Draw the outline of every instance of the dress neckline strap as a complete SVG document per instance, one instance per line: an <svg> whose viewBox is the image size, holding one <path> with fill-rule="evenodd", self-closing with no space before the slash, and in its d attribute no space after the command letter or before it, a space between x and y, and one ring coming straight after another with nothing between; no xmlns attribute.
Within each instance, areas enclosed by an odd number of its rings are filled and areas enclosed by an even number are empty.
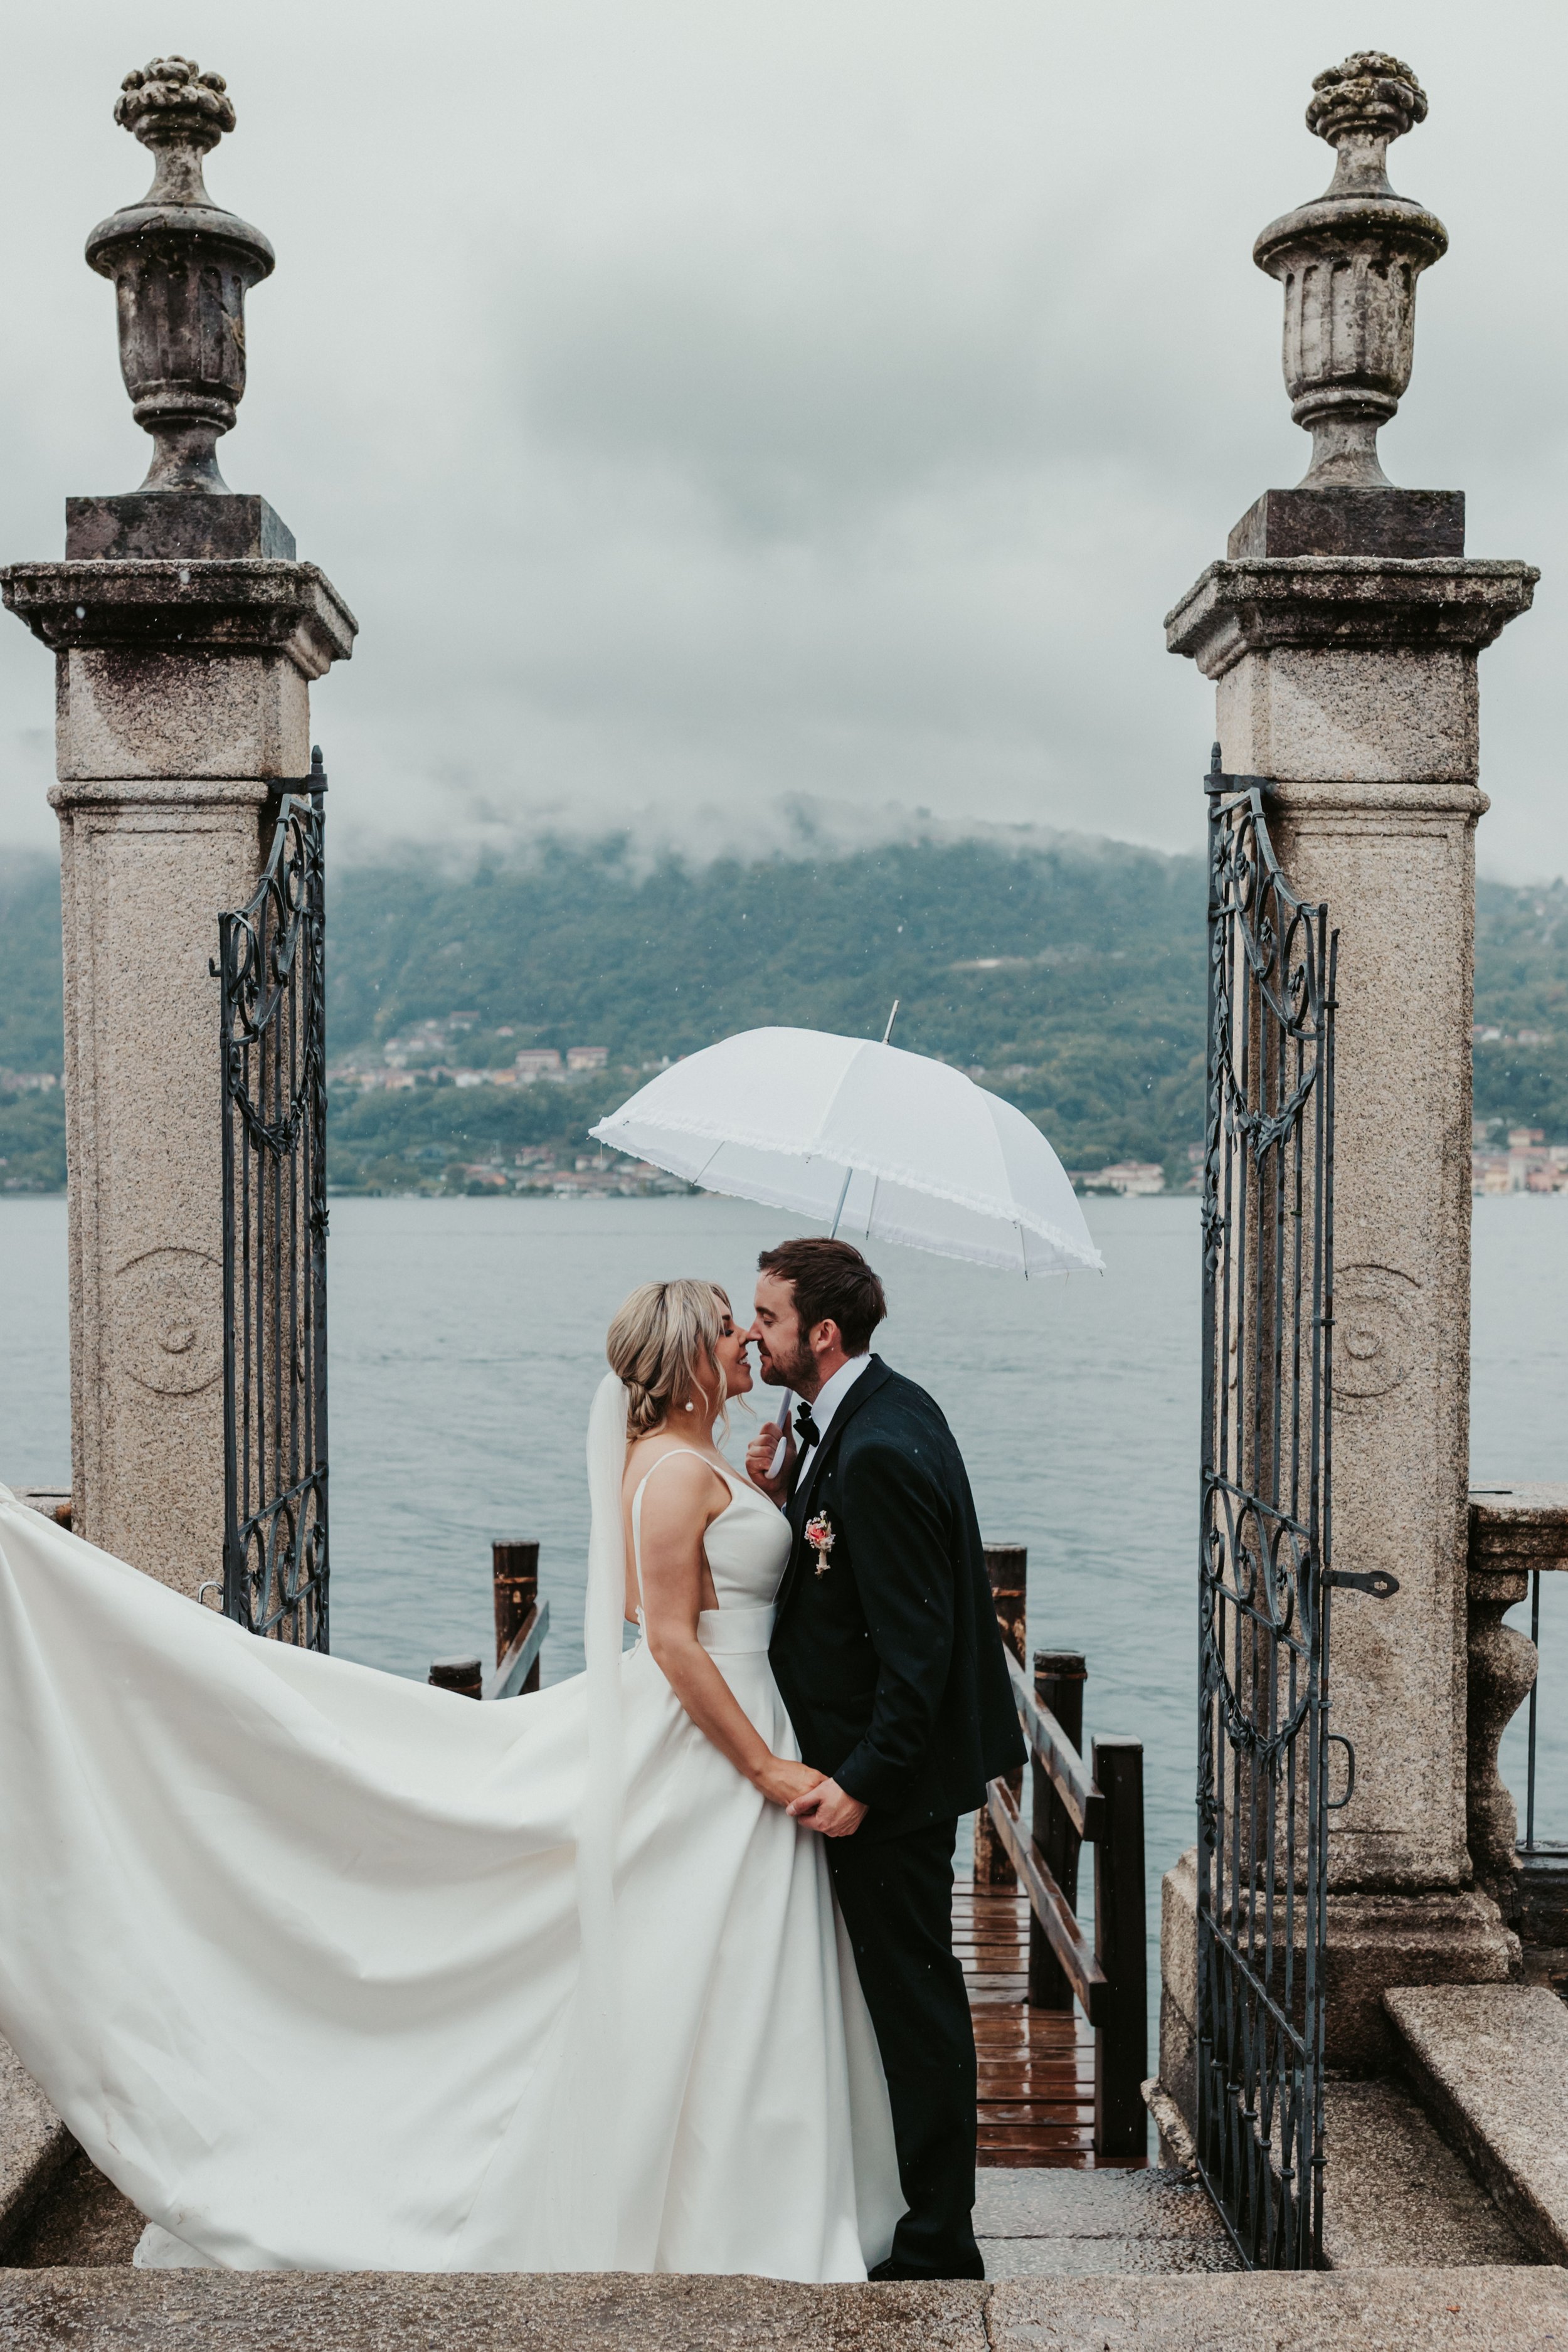
<svg viewBox="0 0 1568 2352"><path fill-rule="evenodd" d="M653 1463L639 1482L633 1497L634 1506L639 1501L644 1489L651 1477L665 1462L682 1455L700 1460L718 1475L721 1475L733 1491L738 1476L726 1464L694 1448L676 1445Z"/></svg>

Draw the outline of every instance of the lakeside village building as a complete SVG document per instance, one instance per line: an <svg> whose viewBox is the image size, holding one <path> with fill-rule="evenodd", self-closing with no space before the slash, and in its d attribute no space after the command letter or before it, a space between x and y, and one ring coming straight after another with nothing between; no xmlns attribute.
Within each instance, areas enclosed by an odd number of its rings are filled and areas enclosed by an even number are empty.
<svg viewBox="0 0 1568 2352"><path fill-rule="evenodd" d="M464 1039L481 1025L479 1013L461 1011L421 1022L385 1042L377 1052L350 1054L332 1063L329 1083L365 1091L412 1091L422 1081L468 1089L486 1085L510 1087L593 1074L609 1067L610 1048L598 1045L523 1047L515 1052L509 1066L476 1066L462 1059ZM1520 1127L1507 1130L1506 1150L1500 1139L1500 1120L1474 1121L1471 1184L1472 1195L1568 1192L1568 1141L1548 1143L1543 1129ZM1168 1189L1162 1163L1125 1160L1094 1170L1068 1171L1078 1192L1112 1193L1125 1197L1155 1195ZM1201 1192L1204 1146L1194 1143L1187 1148L1189 1175L1180 1191ZM569 1172L581 1181L574 1189L562 1171L563 1189L605 1190L613 1187L585 1178L586 1165ZM500 1188L506 1181L492 1166L464 1171ZM1476 1042L1493 1040L1502 1033L1477 1024L1472 1034ZM640 1065L645 1074L669 1065L668 1055ZM510 1041L516 1030L505 1024L493 1031L494 1038ZM1518 1042L1538 1042L1537 1032L1524 1031ZM990 1074L976 1068L970 1074L984 1084ZM531 1173L526 1186L539 1189L540 1178Z"/></svg>
<svg viewBox="0 0 1568 2352"><path fill-rule="evenodd" d="M440 1058L427 1058L448 1050L451 1035L472 1024L475 1016L454 1016L447 1023L427 1022L405 1037L393 1040L384 1048L379 1063L351 1055L333 1066L329 1075L333 1082L355 1085L362 1092L380 1089L392 1091L412 1089L421 1078L449 1081L460 1088L487 1084L503 1087L522 1086L601 1071L609 1065L609 1049L603 1045L574 1045L566 1048L539 1047L519 1050L510 1066L477 1067ZM513 1033L505 1027L495 1034L507 1038Z"/></svg>
<svg viewBox="0 0 1568 2352"><path fill-rule="evenodd" d="M1522 1192L1549 1193L1568 1191L1568 1143L1545 1144L1543 1129L1519 1127L1507 1131L1506 1150L1497 1147L1494 1132L1500 1121L1476 1121L1473 1128L1472 1192L1474 1196Z"/></svg>

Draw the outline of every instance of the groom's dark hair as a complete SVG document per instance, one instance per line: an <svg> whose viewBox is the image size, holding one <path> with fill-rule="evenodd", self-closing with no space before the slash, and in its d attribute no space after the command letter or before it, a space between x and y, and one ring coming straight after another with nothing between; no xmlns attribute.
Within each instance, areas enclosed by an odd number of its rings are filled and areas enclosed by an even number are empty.
<svg viewBox="0 0 1568 2352"><path fill-rule="evenodd" d="M803 1335L826 1318L837 1322L846 1353L852 1356L866 1352L876 1327L886 1318L887 1303L882 1283L857 1248L844 1241L818 1237L805 1237L786 1242L759 1255L759 1270L794 1286L795 1300Z"/></svg>

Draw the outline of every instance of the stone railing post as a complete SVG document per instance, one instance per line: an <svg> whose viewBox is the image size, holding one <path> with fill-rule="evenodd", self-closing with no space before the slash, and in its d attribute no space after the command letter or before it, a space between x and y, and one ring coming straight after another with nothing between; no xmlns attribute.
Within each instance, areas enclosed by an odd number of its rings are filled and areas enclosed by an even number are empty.
<svg viewBox="0 0 1568 2352"><path fill-rule="evenodd" d="M1476 1564L1473 1557L1468 1575L1467 1821L1469 1850L1477 1877L1508 1912L1517 1867L1518 1810L1514 1798L1499 1775L1499 1749L1503 1732L1533 1685L1538 1667L1537 1649L1525 1634L1501 1622L1507 1611L1528 1597L1529 1577L1527 1570Z"/></svg>
<svg viewBox="0 0 1568 2352"><path fill-rule="evenodd" d="M127 77L115 117L153 151L157 169L146 199L102 222L88 242L89 264L115 283L123 376L154 456L139 492L68 500L66 561L14 563L0 575L5 602L56 655L58 785L49 796L61 822L69 1222L74 1526L90 1539L189 1593L223 1572L222 1296L217 982L210 974L219 911L246 902L259 875L272 779L303 776L310 765L309 684L351 653L356 623L321 571L296 560L292 537L263 498L230 494L216 467L216 440L232 426L244 386L244 294L274 267L267 238L210 200L202 159L236 120L222 78L169 58Z"/></svg>
<svg viewBox="0 0 1568 2352"><path fill-rule="evenodd" d="M1498 1759L1502 1734L1533 1687L1539 1664L1535 1644L1522 1631L1501 1622L1507 1611L1528 1599L1531 1572L1568 1570L1568 1485L1527 1485L1507 1489L1472 1490L1469 1498L1468 1691L1468 1812L1469 1847L1476 1872L1508 1910L1517 1893L1519 1815L1517 1799L1500 1779Z"/></svg>
<svg viewBox="0 0 1568 2352"><path fill-rule="evenodd" d="M1388 187L1386 144L1424 118L1427 104L1407 66L1368 52L1318 78L1308 123L1338 150L1327 194L1263 231L1254 258L1285 287L1285 370L1296 420L1315 436L1312 467L1295 490L1265 492L1167 620L1168 645L1215 682L1222 769L1266 781L1269 830L1293 889L1326 904L1340 931L1333 1307L1333 1560L1342 1570L1392 1571L1401 1590L1384 1603L1342 1594L1332 1614L1332 1728L1354 1742L1356 1792L1330 1833L1329 2063L1374 2064L1385 2048L1380 2000L1384 1985L1504 1977L1511 1943L1494 1903L1474 1890L1467 1839L1467 1535L1473 834L1479 814L1477 656L1531 601L1537 572L1522 562L1466 557L1462 494L1395 489L1382 474L1374 441L1410 378L1416 277L1446 250L1442 223ZM1166 2006L1179 2043L1193 1962L1176 1946L1196 1899L1191 1869L1173 1873L1167 1893ZM1174 2046L1161 2061L1167 2085L1184 2073Z"/></svg>

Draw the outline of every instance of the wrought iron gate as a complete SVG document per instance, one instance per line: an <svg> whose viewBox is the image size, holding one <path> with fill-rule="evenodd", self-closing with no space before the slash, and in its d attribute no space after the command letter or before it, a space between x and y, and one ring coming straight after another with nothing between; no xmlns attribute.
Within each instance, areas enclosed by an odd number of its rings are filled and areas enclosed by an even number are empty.
<svg viewBox="0 0 1568 2352"><path fill-rule="evenodd" d="M1334 993L1338 940L1324 907L1298 900L1282 875L1267 830L1264 780L1221 774L1217 745L1210 775L1207 1107L1203 1213L1203 1390L1196 2104L1199 2167L1245 2263L1263 2268L1312 2267L1321 2254L1323 1976L1327 1865L1331 1444Z"/></svg>
<svg viewBox="0 0 1568 2352"><path fill-rule="evenodd" d="M256 1633L323 1651L328 1648L328 1561L323 845L325 774L316 749L309 779L279 787L269 854L258 890L243 909L220 915L222 1144L225 1335L225 1498L224 1612Z"/></svg>

